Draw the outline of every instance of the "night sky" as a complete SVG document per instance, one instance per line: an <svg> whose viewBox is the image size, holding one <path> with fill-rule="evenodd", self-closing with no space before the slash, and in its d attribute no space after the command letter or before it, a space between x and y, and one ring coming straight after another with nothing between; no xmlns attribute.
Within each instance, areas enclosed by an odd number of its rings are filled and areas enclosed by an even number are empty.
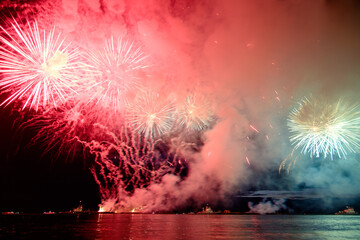
<svg viewBox="0 0 360 240"><path fill-rule="evenodd" d="M48 211L67 211L78 206L81 199L85 208L96 210L99 203L98 187L93 180L89 167L81 157L77 158L57 157L54 153L50 152L44 154L42 146L29 146L29 140L33 133L24 134L24 132L18 133L16 124L14 127L12 120L14 120L9 111L2 110L1 127L1 187L2 191L1 198L1 211L39 212Z"/></svg>
<svg viewBox="0 0 360 240"><path fill-rule="evenodd" d="M188 134L185 139L193 144L191 149L180 147L174 139L180 131L170 134L156 150L160 160L173 157L170 149L181 148L181 156L179 163L182 167L160 181L147 185L125 197L118 199L124 209L148 205L147 211L186 211L199 210L208 203L216 210L229 209L240 212L249 211L249 206L268 207L269 213L277 211L288 213L330 213L344 209L348 204L360 211L360 152L349 154L347 158L311 158L305 154L299 154L300 158L290 172L278 170L281 163L292 151L287 124L287 117L292 108L305 97L316 96L332 100L343 98L352 104L359 104L360 76L360 2L353 0L282 1L210 0L193 1L189 0L127 0L115 1L77 0L45 1L3 1L0 5L3 27L12 15L19 19L25 16L30 20L37 19L39 26L48 29L54 26L85 52L89 49L102 49L103 40L112 36L127 36L142 47L149 56L150 66L142 85L168 97L160 99L165 102L172 97L177 104L190 93L205 96L214 115L208 127L200 132ZM85 209L98 210L98 205L104 200L90 170L94 165L94 156L87 150L68 151L71 147L60 147L55 144L48 150L47 140L34 138L40 129L21 124L34 117L34 111L21 110L24 99L0 108L0 212L15 211L24 212L67 211L78 206L81 200ZM93 124L83 128L90 133L84 139L103 139L92 132ZM1 103L9 93L2 88L0 98ZM105 118L109 115L104 110L94 114ZM105 123L120 121L120 116ZM106 156L114 163L118 160L114 157ZM79 146L72 142L70 146Z"/></svg>

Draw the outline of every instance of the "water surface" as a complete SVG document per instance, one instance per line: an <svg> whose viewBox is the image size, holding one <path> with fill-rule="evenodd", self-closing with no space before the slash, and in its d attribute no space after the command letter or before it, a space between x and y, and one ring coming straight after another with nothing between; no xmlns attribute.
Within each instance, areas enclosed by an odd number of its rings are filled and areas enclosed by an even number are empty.
<svg viewBox="0 0 360 240"><path fill-rule="evenodd" d="M68 239L360 239L360 215L347 216L343 215L232 215L211 215L157 214L55 214L53 215L0 215L0 239L49 239L53 238Z"/></svg>

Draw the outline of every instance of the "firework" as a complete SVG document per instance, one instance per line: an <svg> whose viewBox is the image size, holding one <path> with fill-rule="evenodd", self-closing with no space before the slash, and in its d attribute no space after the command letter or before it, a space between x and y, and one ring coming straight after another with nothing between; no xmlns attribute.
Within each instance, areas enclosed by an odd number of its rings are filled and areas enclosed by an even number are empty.
<svg viewBox="0 0 360 240"><path fill-rule="evenodd" d="M40 30L36 21L32 22L28 22L22 27L14 20L9 30L1 27L2 33L0 40L2 44L0 48L0 72L3 76L0 82L0 86L3 90L11 93L0 105L7 105L15 101L23 101L23 109L28 107L37 110L41 107L49 105L57 106L59 102L63 102L71 95L76 93L76 89L80 86L80 78L79 73L82 72L83 66L79 61L80 54L77 48L71 49L70 44L65 45L65 39L61 37L60 33L56 34L54 27L50 31Z"/></svg>
<svg viewBox="0 0 360 240"><path fill-rule="evenodd" d="M92 64L97 70L97 75L94 80L96 80L91 89L94 94L93 98L95 99L97 103L101 103L105 107L109 107L117 111L127 103L127 94L132 90L137 90L140 86L140 82L142 70L150 66L144 63L148 56L143 53L140 47L136 47L133 42L120 38L115 41L112 36L107 42L103 50L99 52L90 51L88 55L91 66Z"/></svg>
<svg viewBox="0 0 360 240"><path fill-rule="evenodd" d="M130 113L129 117L131 120L131 125L134 127L135 131L146 136L146 137L155 138L164 134L165 133L170 131L173 125L174 121L174 113L175 109L173 105L172 101L168 102L160 98L159 94L155 93L144 93L136 98L134 106L130 108Z"/></svg>
<svg viewBox="0 0 360 240"><path fill-rule="evenodd" d="M204 98L200 98L194 94L187 97L184 105L180 108L179 113L180 125L185 127L190 130L201 131L207 129L214 120L214 115L210 107L210 105Z"/></svg>
<svg viewBox="0 0 360 240"><path fill-rule="evenodd" d="M305 154L309 153L311 157L320 157L321 154L325 159L329 154L332 159L335 154L340 158L345 157L349 152L353 153L358 151L360 146L360 113L358 105L347 104L342 100L332 103L322 100L305 98L304 100L300 102L298 107L292 110L288 119L288 125L291 135L290 140L294 147L296 149L300 148L302 153Z"/></svg>

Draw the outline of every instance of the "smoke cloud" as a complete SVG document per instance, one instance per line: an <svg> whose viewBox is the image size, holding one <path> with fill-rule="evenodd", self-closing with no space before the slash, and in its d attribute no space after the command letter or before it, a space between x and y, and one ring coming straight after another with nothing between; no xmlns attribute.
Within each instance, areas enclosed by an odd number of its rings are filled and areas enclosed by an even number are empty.
<svg viewBox="0 0 360 240"><path fill-rule="evenodd" d="M270 214L275 213L280 210L282 209L286 209L285 200L283 199L272 201L265 199L263 201L258 204L254 204L253 202L249 202L248 205L248 206L250 210L249 212L251 213L266 214Z"/></svg>

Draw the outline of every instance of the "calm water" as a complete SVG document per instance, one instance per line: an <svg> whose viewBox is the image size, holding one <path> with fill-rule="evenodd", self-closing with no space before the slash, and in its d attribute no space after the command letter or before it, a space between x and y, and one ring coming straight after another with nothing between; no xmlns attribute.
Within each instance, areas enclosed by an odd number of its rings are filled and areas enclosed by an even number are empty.
<svg viewBox="0 0 360 240"><path fill-rule="evenodd" d="M297 215L293 216L283 215L269 215L265 216L253 215L186 215L164 214L118 214L60 215L0 215L0 239L49 239L53 238L68 239L189 239L360 239L360 215L349 216L321 215Z"/></svg>

